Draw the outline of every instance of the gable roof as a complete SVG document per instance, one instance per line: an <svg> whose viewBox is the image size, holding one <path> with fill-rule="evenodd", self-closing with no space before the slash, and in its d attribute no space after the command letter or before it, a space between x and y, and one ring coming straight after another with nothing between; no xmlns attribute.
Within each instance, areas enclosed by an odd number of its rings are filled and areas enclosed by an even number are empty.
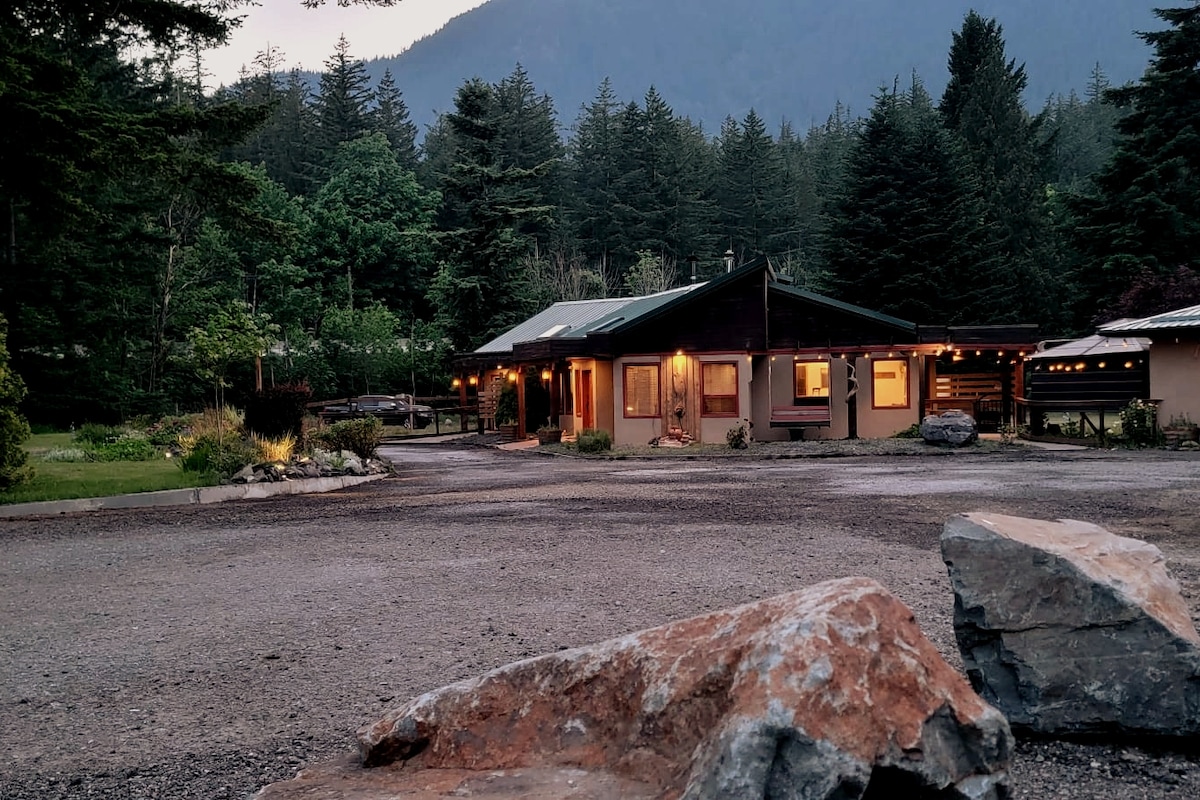
<svg viewBox="0 0 1200 800"><path fill-rule="evenodd" d="M780 282L773 281L769 284L771 289L823 307L900 330L907 333L916 334L917 324L859 306L841 301Z"/></svg>
<svg viewBox="0 0 1200 800"><path fill-rule="evenodd" d="M612 325L614 320L627 318L626 308L636 306L635 313L644 313L645 309L657 307L705 284L693 284L646 296L558 302L476 349L474 354L508 354L517 343L553 338L581 338L589 332Z"/></svg>
<svg viewBox="0 0 1200 800"><path fill-rule="evenodd" d="M1148 332L1162 330L1200 329L1200 304L1139 319L1116 321L1100 327L1102 333Z"/></svg>

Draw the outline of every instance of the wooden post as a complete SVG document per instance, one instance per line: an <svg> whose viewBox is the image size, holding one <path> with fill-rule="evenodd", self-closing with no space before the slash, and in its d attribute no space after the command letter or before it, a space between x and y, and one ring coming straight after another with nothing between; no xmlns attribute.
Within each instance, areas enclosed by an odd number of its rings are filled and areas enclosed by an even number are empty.
<svg viewBox="0 0 1200 800"><path fill-rule="evenodd" d="M261 355L256 355L255 362L255 367L256 391L262 392L263 387L262 359Z"/></svg>
<svg viewBox="0 0 1200 800"><path fill-rule="evenodd" d="M561 374L558 370L557 365L553 364L550 367L551 376L549 382L550 424L556 427L560 426L560 420L562 411L561 406L561 395L560 386Z"/></svg>
<svg viewBox="0 0 1200 800"><path fill-rule="evenodd" d="M518 440L524 440L527 434L526 416L525 380L524 367L516 367L517 383L518 416L517 423L517 436Z"/></svg>
<svg viewBox="0 0 1200 800"><path fill-rule="evenodd" d="M467 411L466 411L468 396L467 397L468 385L468 377L462 374L459 378L460 431L465 433L468 429L467 420Z"/></svg>

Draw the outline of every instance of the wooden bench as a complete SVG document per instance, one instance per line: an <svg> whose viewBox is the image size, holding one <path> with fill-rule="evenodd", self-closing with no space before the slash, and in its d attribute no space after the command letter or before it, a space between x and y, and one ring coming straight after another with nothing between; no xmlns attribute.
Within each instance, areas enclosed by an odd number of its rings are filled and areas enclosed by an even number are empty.
<svg viewBox="0 0 1200 800"><path fill-rule="evenodd" d="M770 428L797 428L831 426L831 413L829 404L819 404L821 405L775 406L771 409Z"/></svg>

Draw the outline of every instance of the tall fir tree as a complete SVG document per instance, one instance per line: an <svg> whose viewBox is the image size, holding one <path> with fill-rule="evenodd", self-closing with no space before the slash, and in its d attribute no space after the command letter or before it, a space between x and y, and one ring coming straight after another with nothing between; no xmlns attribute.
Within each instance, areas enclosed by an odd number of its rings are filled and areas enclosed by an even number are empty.
<svg viewBox="0 0 1200 800"><path fill-rule="evenodd" d="M761 118L752 108L740 125L729 119L723 127L720 141L719 172L720 205L723 237L743 260L753 254L779 254L788 247L782 223L786 203L783 182L783 164L776 144L769 135Z"/></svg>
<svg viewBox="0 0 1200 800"><path fill-rule="evenodd" d="M618 204L616 185L619 178L619 112L621 107L616 98L609 79L605 78L599 87L594 101L583 108L575 124L569 144L569 183L571 187L567 200L572 229L586 262L603 272L609 269L621 235L616 209Z"/></svg>
<svg viewBox="0 0 1200 800"><path fill-rule="evenodd" d="M909 92L882 91L865 125L859 142L849 157L847 191L833 207L825 247L837 295L848 301L921 323L972 323L988 320L993 310L988 303L995 281L985 247L979 202L970 180L968 167L916 76Z"/></svg>
<svg viewBox="0 0 1200 800"><path fill-rule="evenodd" d="M315 102L316 116L323 156L322 163L328 165L332 160L339 144L357 138L370 128L369 110L373 97L365 67L362 61L353 59L350 54L350 45L344 35L339 38L333 54L324 62L325 70L321 75L319 89Z"/></svg>
<svg viewBox="0 0 1200 800"><path fill-rule="evenodd" d="M1142 277L1168 280L1182 268L1195 272L1200 267L1200 157L1200 4L1160 10L1155 13L1170 27L1139 35L1155 49L1150 65L1140 82L1106 92L1107 100L1128 112L1117 124L1119 137L1114 154L1094 181L1095 193L1071 198L1073 240L1082 261L1075 281L1086 289L1078 316L1082 322L1113 315L1112 308L1126 288Z"/></svg>
<svg viewBox="0 0 1200 800"><path fill-rule="evenodd" d="M973 10L967 16L960 31L954 33L949 58L950 77L939 108L947 128L957 134L972 165L981 191L993 248L1001 262L1009 292L997 286L997 294L1004 294L1003 304L998 304L999 320L1046 322L1059 310L1055 292L1063 278L1047 207L1045 161L1036 124L1022 105L1021 96L1027 83L1024 67L1006 59L1002 27L993 19L986 20Z"/></svg>
<svg viewBox="0 0 1200 800"><path fill-rule="evenodd" d="M408 108L390 70L385 70L376 88L374 95L375 105L369 113L369 121L371 130L385 135L392 147L401 166L408 171L416 171L418 164L416 141L417 137L417 127L411 120Z"/></svg>

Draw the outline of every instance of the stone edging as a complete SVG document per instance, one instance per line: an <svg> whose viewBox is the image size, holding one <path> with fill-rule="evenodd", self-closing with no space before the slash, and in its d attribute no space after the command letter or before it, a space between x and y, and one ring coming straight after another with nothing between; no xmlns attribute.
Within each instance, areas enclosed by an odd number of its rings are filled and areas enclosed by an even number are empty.
<svg viewBox="0 0 1200 800"><path fill-rule="evenodd" d="M331 492L387 477L387 472L362 476L349 475L252 484L236 484L147 492L104 497L23 503L0 506L0 518L11 517L42 516L107 509L121 509L210 504L232 500L269 498L273 496Z"/></svg>

